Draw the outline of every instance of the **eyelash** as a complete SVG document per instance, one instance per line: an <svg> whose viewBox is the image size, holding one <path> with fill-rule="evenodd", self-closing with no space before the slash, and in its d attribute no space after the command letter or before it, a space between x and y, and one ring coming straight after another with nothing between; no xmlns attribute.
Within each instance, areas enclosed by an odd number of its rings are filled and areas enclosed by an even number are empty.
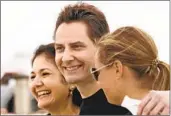
<svg viewBox="0 0 171 116"><path fill-rule="evenodd" d="M36 76L30 76L30 78L32 81L35 77Z"/></svg>
<svg viewBox="0 0 171 116"><path fill-rule="evenodd" d="M79 49L83 47L84 46L78 45L73 46L74 49Z"/></svg>
<svg viewBox="0 0 171 116"><path fill-rule="evenodd" d="M48 76L50 74L48 73L42 73L42 76ZM30 79L33 80L34 80L35 76L30 76Z"/></svg>
<svg viewBox="0 0 171 116"><path fill-rule="evenodd" d="M57 52L61 52L65 49L62 47L55 47L55 51Z"/></svg>
<svg viewBox="0 0 171 116"><path fill-rule="evenodd" d="M81 47L81 45L72 45L75 47Z"/></svg>
<svg viewBox="0 0 171 116"><path fill-rule="evenodd" d="M50 74L48 73L42 73L42 76L46 76Z"/></svg>

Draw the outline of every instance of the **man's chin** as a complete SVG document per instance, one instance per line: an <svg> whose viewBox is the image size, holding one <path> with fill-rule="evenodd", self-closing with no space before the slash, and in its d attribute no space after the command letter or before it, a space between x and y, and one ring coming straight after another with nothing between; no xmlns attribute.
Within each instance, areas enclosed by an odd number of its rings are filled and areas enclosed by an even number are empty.
<svg viewBox="0 0 171 116"><path fill-rule="evenodd" d="M69 77L65 78L66 82L70 84L77 84L83 81L82 80L81 78L71 77L67 76Z"/></svg>
<svg viewBox="0 0 171 116"><path fill-rule="evenodd" d="M77 80L67 79L66 78L66 82L70 84L77 84L79 82Z"/></svg>

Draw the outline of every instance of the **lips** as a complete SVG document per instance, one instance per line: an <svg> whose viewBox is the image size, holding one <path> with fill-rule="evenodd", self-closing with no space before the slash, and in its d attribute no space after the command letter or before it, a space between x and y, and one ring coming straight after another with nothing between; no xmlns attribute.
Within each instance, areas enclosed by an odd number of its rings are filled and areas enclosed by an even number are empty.
<svg viewBox="0 0 171 116"><path fill-rule="evenodd" d="M71 71L77 70L81 65L77 65L77 66L65 67L66 70Z"/></svg>
<svg viewBox="0 0 171 116"><path fill-rule="evenodd" d="M38 91L37 94L38 98L40 98L51 94L51 91L49 90L40 90L42 91Z"/></svg>
<svg viewBox="0 0 171 116"><path fill-rule="evenodd" d="M70 66L64 67L65 70L69 72L73 72L78 70L78 69L82 67L82 65L77 65L73 66Z"/></svg>

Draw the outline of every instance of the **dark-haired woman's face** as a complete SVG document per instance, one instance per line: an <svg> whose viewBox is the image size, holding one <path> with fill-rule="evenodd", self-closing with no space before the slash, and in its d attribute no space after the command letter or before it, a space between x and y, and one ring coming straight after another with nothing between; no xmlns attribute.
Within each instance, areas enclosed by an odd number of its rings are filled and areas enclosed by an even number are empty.
<svg viewBox="0 0 171 116"><path fill-rule="evenodd" d="M47 58L43 54L36 57L33 63L32 71L30 76L30 80L29 84L32 94L38 102L38 107L41 108L47 109L47 108L60 106L62 104L67 101L69 92L69 88L68 85L63 83L62 80L63 77L62 76L58 70L56 66L53 62L54 61L47 60Z"/></svg>

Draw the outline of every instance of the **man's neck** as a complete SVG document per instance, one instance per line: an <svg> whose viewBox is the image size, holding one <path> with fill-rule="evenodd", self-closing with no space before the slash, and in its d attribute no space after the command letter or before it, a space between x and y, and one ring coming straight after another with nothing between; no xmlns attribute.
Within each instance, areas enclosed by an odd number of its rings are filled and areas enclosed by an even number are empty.
<svg viewBox="0 0 171 116"><path fill-rule="evenodd" d="M88 77L88 78L92 78L93 79L86 80L83 82L81 82L76 85L78 90L79 90L80 94L81 94L82 98L86 98L89 97L95 93L100 89L101 89L100 86L96 80L92 77Z"/></svg>

